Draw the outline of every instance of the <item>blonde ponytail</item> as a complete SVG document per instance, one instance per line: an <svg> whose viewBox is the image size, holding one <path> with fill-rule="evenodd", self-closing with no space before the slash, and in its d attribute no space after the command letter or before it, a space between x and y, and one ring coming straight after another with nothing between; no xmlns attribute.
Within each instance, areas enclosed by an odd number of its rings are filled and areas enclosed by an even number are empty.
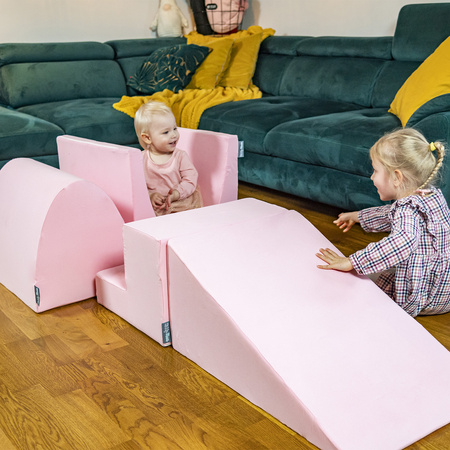
<svg viewBox="0 0 450 450"><path fill-rule="evenodd" d="M439 142L431 142L429 146L429 151L432 152L436 151L437 156L436 160L436 164L433 170L429 176L423 184L418 189L422 189L428 186L434 179L438 173L442 165L445 154L445 148L443 144Z"/></svg>

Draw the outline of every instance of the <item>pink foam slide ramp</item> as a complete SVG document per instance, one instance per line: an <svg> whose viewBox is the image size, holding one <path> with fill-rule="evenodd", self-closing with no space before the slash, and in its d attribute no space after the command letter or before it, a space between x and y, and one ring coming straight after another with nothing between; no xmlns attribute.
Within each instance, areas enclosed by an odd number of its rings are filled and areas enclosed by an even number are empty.
<svg viewBox="0 0 450 450"><path fill-rule="evenodd" d="M286 213L230 225L219 230L201 230L196 235L174 237L168 242L169 292L173 347L252 402L265 410L322 449L363 450L402 449L448 423L450 419L450 353L414 319L409 316L368 279L354 274L319 270L316 265L322 263L314 254L322 247L335 247L304 218L293 210Z"/></svg>
<svg viewBox="0 0 450 450"><path fill-rule="evenodd" d="M126 223L155 216L151 206L144 178L142 158L142 152L136 148L96 141L88 139L65 135L57 138L60 169L96 184L109 195L116 205ZM199 174L198 182L205 206L236 200L238 183L237 168L238 146L237 136L227 134L208 131L179 128L180 136L178 147L188 153Z"/></svg>
<svg viewBox="0 0 450 450"><path fill-rule="evenodd" d="M123 260L122 219L111 199L99 188L91 183L31 159L19 158L7 163L0 172L0 282L36 312L39 312L95 296L95 276L98 271L121 264Z"/></svg>
<svg viewBox="0 0 450 450"><path fill-rule="evenodd" d="M238 224L247 221L284 213L286 209L254 199L243 199L230 202L126 224L123 231L124 243L124 266L101 271L97 276L97 301L164 346L171 345L168 287L167 256L167 243L176 236L187 236L211 229L220 236L221 230L231 224Z"/></svg>

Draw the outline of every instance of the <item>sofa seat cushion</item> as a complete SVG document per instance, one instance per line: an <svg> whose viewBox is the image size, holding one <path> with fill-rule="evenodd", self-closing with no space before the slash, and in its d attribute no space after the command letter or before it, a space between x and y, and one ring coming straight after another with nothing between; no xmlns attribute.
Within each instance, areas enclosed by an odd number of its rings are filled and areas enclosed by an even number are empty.
<svg viewBox="0 0 450 450"><path fill-rule="evenodd" d="M348 103L296 97L279 96L281 97L269 96L258 99L227 103L208 108L202 115L199 128L209 130L232 134L237 134L240 140L244 141L245 149L249 151L260 152L264 147L264 141L267 133L273 128L285 122L290 122L307 117L325 115L333 113L356 110L358 106Z"/></svg>
<svg viewBox="0 0 450 450"><path fill-rule="evenodd" d="M10 109L6 108L0 107L0 167L12 158L21 157L31 157L36 159L45 160L45 157L56 154L56 137L65 133L60 127L39 118Z"/></svg>
<svg viewBox="0 0 450 450"><path fill-rule="evenodd" d="M112 98L81 99L76 100L55 102L28 106L20 108L21 111L34 116L53 123L62 128L66 134L122 145L128 145L136 142L137 140L134 129L134 123L132 118L114 109L112 105L121 99L113 96Z"/></svg>
<svg viewBox="0 0 450 450"><path fill-rule="evenodd" d="M394 116L388 113L385 108L372 108L325 115L290 121L279 125L271 130L267 135L264 144L264 153L271 156L312 165L328 167L343 172L370 177L372 169L369 153L370 147L385 133L401 126L400 121Z"/></svg>

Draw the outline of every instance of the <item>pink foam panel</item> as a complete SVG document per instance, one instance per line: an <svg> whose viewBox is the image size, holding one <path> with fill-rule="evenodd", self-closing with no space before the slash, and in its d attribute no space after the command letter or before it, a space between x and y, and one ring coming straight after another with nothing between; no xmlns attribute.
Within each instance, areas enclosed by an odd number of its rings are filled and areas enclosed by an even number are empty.
<svg viewBox="0 0 450 450"><path fill-rule="evenodd" d="M150 203L143 172L142 155L139 149L65 135L57 138L60 168L64 171L97 184L112 198L126 223L155 216ZM199 173L199 185L203 198L205 206L221 203L237 199L238 182L237 177L237 167L238 145L237 136L209 131L195 130L180 128L180 138L179 147L188 153Z"/></svg>
<svg viewBox="0 0 450 450"><path fill-rule="evenodd" d="M38 312L95 296L95 275L100 270L120 264L123 259L122 227L123 221L112 201L103 191L93 184L31 159L20 158L9 161L0 172L0 208L2 212L0 220L0 282L26 303L29 307Z"/></svg>
<svg viewBox="0 0 450 450"><path fill-rule="evenodd" d="M229 226L219 231L205 230L193 235L170 239L168 256L170 311L173 347L191 360L322 449L370 450L403 448L450 422L450 354L444 347L368 279L354 274L320 270L316 266L322 262L314 254L322 247L335 247L299 213L289 212Z"/></svg>
<svg viewBox="0 0 450 450"><path fill-rule="evenodd" d="M124 228L124 266L102 271L97 276L97 298L98 302L117 314L161 344L166 346L171 343L168 288L167 257L167 242L174 237L191 235L203 230L214 229L219 233L222 228L234 223L239 223L286 212L283 208L253 199L242 199L208 207L126 224Z"/></svg>
<svg viewBox="0 0 450 450"><path fill-rule="evenodd" d="M204 204L206 206L227 202L237 199L238 186L238 171L237 167L238 149L238 139L236 135L232 135L210 131L179 128L180 136L178 147L186 151L190 157L199 174L199 179L198 183L202 193Z"/></svg>
<svg viewBox="0 0 450 450"><path fill-rule="evenodd" d="M94 183L107 193L117 207L125 222L129 222L155 216L149 198L144 177L141 151L135 148L96 141L72 136L64 135L57 138L60 169Z"/></svg>

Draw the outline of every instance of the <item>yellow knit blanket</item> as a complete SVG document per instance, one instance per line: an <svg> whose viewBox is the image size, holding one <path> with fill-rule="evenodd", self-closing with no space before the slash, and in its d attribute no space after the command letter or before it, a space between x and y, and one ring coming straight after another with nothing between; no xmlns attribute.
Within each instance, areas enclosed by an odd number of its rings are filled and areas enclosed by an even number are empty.
<svg viewBox="0 0 450 450"><path fill-rule="evenodd" d="M213 89L185 89L177 93L167 90L162 91L149 96L123 96L121 100L112 106L117 110L123 112L134 118L136 112L141 105L151 100L161 101L171 107L179 127L197 129L202 114L207 108L227 102L261 98L262 94L258 87L253 85L248 89L243 89L232 87L217 87Z"/></svg>

